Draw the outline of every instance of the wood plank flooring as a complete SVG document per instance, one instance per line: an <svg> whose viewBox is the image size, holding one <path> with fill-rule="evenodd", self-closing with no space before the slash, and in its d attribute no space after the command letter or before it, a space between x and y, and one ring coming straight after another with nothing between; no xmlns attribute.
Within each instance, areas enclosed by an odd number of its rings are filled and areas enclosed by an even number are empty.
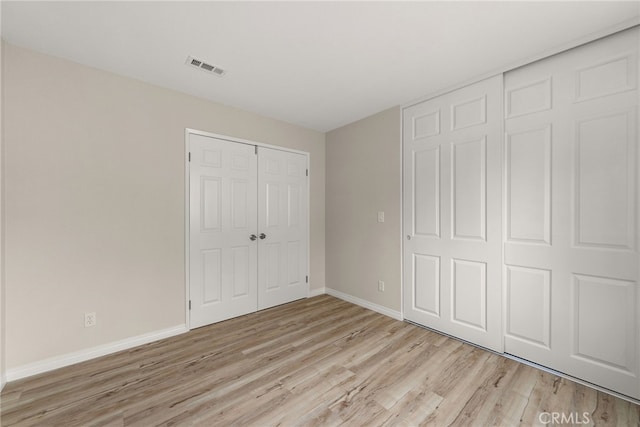
<svg viewBox="0 0 640 427"><path fill-rule="evenodd" d="M201 328L182 335L7 384L1 396L1 426L8 426L253 426L493 426L542 425L558 412L555 425L640 426L640 407L617 398L410 324L398 321L329 296L323 295Z"/></svg>

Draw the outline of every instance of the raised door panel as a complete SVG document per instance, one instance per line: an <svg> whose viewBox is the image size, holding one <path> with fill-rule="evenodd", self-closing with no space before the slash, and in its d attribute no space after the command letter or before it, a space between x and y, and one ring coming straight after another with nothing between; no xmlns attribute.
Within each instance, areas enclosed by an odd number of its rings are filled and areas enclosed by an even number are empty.
<svg viewBox="0 0 640 427"><path fill-rule="evenodd" d="M413 305L412 309L419 311L431 316L440 317L440 257L418 254L413 254L413 274L411 278L413 296L412 299Z"/></svg>
<svg viewBox="0 0 640 427"><path fill-rule="evenodd" d="M201 231L220 231L221 227L221 220L222 214L221 210L222 206L222 179L218 177L203 176L200 183L202 191L200 196L201 200L200 209L201 207Z"/></svg>
<svg viewBox="0 0 640 427"><path fill-rule="evenodd" d="M232 283L231 298L234 299L248 297L250 293L250 287L253 284L249 282L251 277L250 270L256 267L250 264L250 249L249 244L245 246L235 247L231 248L231 263L234 267L231 271L231 278L230 282Z"/></svg>
<svg viewBox="0 0 640 427"><path fill-rule="evenodd" d="M486 136L476 140L452 143L451 191L452 211L452 237L454 238L486 240Z"/></svg>
<svg viewBox="0 0 640 427"><path fill-rule="evenodd" d="M412 182L413 186L413 234L436 237L440 237L440 151L439 147L434 147L418 151L413 153L413 178Z"/></svg>
<svg viewBox="0 0 640 427"><path fill-rule="evenodd" d="M301 225L303 220L300 216L300 210L301 196L302 190L299 184L287 184L287 225L290 227L296 227Z"/></svg>
<svg viewBox="0 0 640 427"><path fill-rule="evenodd" d="M477 125L485 124L487 120L486 105L487 101L486 94L477 98L457 102L451 105L451 130L454 131Z"/></svg>
<svg viewBox="0 0 640 427"><path fill-rule="evenodd" d="M202 285L203 296L202 299L204 305L207 305L221 302L222 292L222 279L221 256L221 249L210 249L201 251L202 261Z"/></svg>
<svg viewBox="0 0 640 427"><path fill-rule="evenodd" d="M637 81L637 52L628 52L630 53L605 59L596 63L581 67L576 70L575 81L575 93L577 101L584 101L596 98L636 89Z"/></svg>
<svg viewBox="0 0 640 427"><path fill-rule="evenodd" d="M440 110L435 110L435 111L423 113L412 117L412 140L434 136L440 133Z"/></svg>
<svg viewBox="0 0 640 427"><path fill-rule="evenodd" d="M638 325L638 299L637 282L603 277L573 274L571 288L573 293L572 310L571 349L566 371L574 376L638 399L639 380L638 351L639 344L638 339L640 332Z"/></svg>
<svg viewBox="0 0 640 427"><path fill-rule="evenodd" d="M551 233L551 129L549 125L541 128L528 130L506 135L506 203L507 211L506 215L507 241L512 241L545 244L549 246Z"/></svg>
<svg viewBox="0 0 640 427"><path fill-rule="evenodd" d="M300 264L300 246L301 242L297 240L293 241L287 241L287 286L297 285L303 283L304 279L301 274Z"/></svg>
<svg viewBox="0 0 640 427"><path fill-rule="evenodd" d="M452 279L451 320L469 327L476 328L482 331L486 331L487 286L486 267L486 263L464 260L452 259Z"/></svg>
<svg viewBox="0 0 640 427"><path fill-rule="evenodd" d="M281 259L280 253L281 246L281 242L270 243L270 242L262 245L260 253L260 262L265 264L263 270L265 274L263 279L265 282L266 292L278 291L281 286L281 277L280 273Z"/></svg>
<svg viewBox="0 0 640 427"><path fill-rule="evenodd" d="M551 109L552 104L551 93L551 78L550 77L538 80L532 82L528 82L509 88L505 91L505 100L506 118L511 118L535 113Z"/></svg>
<svg viewBox="0 0 640 427"><path fill-rule="evenodd" d="M246 230L249 226L249 219L255 219L255 214L249 211L251 202L248 199L250 192L249 186L252 184L247 180L234 179L231 184L231 214L232 228L238 230Z"/></svg>
<svg viewBox="0 0 640 427"><path fill-rule="evenodd" d="M621 370L636 374L635 358L636 348L638 342L638 330L635 317L636 311L636 283L632 282L601 277L587 276L575 274L573 278L574 308L574 356L585 359L595 365L604 364L613 369Z"/></svg>
<svg viewBox="0 0 640 427"><path fill-rule="evenodd" d="M281 212L280 205L281 199L280 190L280 186L278 182L265 182L260 185L265 194L264 205L265 224L266 230L261 231L268 231L271 229L276 229L280 224L280 216Z"/></svg>
<svg viewBox="0 0 640 427"><path fill-rule="evenodd" d="M635 190L634 151L635 141L631 138L633 134L631 128L634 116L629 112L622 112L579 120L576 125L575 170L575 181L576 209L575 226L576 245L595 246L625 249L632 249L634 237Z"/></svg>
<svg viewBox="0 0 640 427"><path fill-rule="evenodd" d="M506 311L506 329L505 334L507 339L521 340L543 348L549 350L550 346L551 294L551 275L549 270L511 266L506 266L506 298L507 302Z"/></svg>

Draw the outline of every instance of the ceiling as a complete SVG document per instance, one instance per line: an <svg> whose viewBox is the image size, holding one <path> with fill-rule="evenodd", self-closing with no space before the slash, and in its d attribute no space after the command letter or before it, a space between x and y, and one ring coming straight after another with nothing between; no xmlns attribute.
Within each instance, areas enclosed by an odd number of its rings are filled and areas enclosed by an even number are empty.
<svg viewBox="0 0 640 427"><path fill-rule="evenodd" d="M2 1L2 36L7 42L252 112L320 131L328 131L393 106L399 105L618 24L639 18L640 2L395 2L248 2L178 1L108 2L86 1L64 2L22 2ZM221 78L184 65L188 54L224 69L228 72Z"/></svg>

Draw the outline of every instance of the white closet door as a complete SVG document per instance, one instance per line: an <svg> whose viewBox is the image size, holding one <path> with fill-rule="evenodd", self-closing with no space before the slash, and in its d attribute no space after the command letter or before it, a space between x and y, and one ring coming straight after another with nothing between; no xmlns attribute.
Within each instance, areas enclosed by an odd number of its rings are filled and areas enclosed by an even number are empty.
<svg viewBox="0 0 640 427"><path fill-rule="evenodd" d="M307 297L308 293L307 247L308 242L307 157L300 154L259 147L258 152L258 179L259 183L258 202L259 257L258 262L258 309L262 309Z"/></svg>
<svg viewBox="0 0 640 427"><path fill-rule="evenodd" d="M505 351L630 396L640 398L638 255L638 130L638 33L635 29L586 45L505 74L505 165L506 196L505 253L506 309Z"/></svg>
<svg viewBox="0 0 640 427"><path fill-rule="evenodd" d="M190 299L191 303L190 324L193 328L256 311L257 307L257 199L257 158L255 154L255 146L231 142L199 135L191 134L189 140L191 157L190 168Z"/></svg>
<svg viewBox="0 0 640 427"><path fill-rule="evenodd" d="M405 109L403 113L403 227L405 236L403 258L404 283L403 304L406 319L497 351L502 351L501 284L501 172L502 76L497 76Z"/></svg>

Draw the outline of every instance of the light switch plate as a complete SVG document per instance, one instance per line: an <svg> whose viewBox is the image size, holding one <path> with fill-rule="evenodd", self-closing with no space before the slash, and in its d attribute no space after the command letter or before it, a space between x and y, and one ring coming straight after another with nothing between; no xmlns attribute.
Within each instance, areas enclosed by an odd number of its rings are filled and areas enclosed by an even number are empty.
<svg viewBox="0 0 640 427"><path fill-rule="evenodd" d="M378 211L377 216L377 221L380 223L384 223L385 220L384 211Z"/></svg>

